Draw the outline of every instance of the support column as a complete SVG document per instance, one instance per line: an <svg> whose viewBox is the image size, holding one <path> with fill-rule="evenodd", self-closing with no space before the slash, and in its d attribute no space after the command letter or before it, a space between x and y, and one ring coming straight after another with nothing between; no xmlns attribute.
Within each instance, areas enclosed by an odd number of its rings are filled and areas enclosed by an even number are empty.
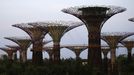
<svg viewBox="0 0 134 75"><path fill-rule="evenodd" d="M101 29L103 25L109 18L118 13L122 12L126 10L125 8L118 7L101 6L103 7L99 6L101 7L97 6L87 6L83 7L84 6L80 7L73 7L66 9L61 10L66 13L70 14L78 18L86 25L88 32L89 39L88 42L89 42L88 45L89 43L88 52L88 59L89 65L91 65L90 69L91 68L93 70L92 68L98 69L98 70L97 72L96 70L94 75L100 74L101 70L102 61L101 56L100 39L100 35ZM91 72L93 73L92 70ZM96 46L98 47L95 47Z"/></svg>
<svg viewBox="0 0 134 75"><path fill-rule="evenodd" d="M32 62L37 63L42 63L43 61L43 52L42 54L43 46L42 39L39 40L41 41L34 41L33 44L33 51L32 49L33 54L32 58Z"/></svg>
<svg viewBox="0 0 134 75"><path fill-rule="evenodd" d="M14 54L14 60L17 61L17 50Z"/></svg>
<svg viewBox="0 0 134 75"><path fill-rule="evenodd" d="M12 61L13 59L13 50L7 50L6 52L8 53L8 57L9 61Z"/></svg>
<svg viewBox="0 0 134 75"><path fill-rule="evenodd" d="M80 61L80 55L81 49L75 49L76 57L77 62L79 59Z"/></svg>
<svg viewBox="0 0 134 75"><path fill-rule="evenodd" d="M101 57L101 48L100 43L101 45L100 40L100 34L99 30L100 32L99 27L101 27L96 25L98 24L91 24L89 27L89 33L88 31L89 35L89 39L88 37L89 41L88 39L89 43L88 52L88 60L90 61L88 61L90 65L94 66L94 69L96 67L100 67L100 66L102 62Z"/></svg>
<svg viewBox="0 0 134 75"><path fill-rule="evenodd" d="M108 60L107 55L110 50L110 48L103 48L101 49L104 55L103 64L104 73L106 73L103 75L110 75L108 73L109 69L108 64Z"/></svg>
<svg viewBox="0 0 134 75"><path fill-rule="evenodd" d="M53 53L54 59L54 63L59 63L60 61L60 43L58 42L54 42L53 47Z"/></svg>
<svg viewBox="0 0 134 75"><path fill-rule="evenodd" d="M118 75L118 69L116 61L116 48L112 48L111 51L111 75Z"/></svg>
<svg viewBox="0 0 134 75"><path fill-rule="evenodd" d="M131 55L132 51L132 48L127 48L128 50L127 49L128 53L127 58L128 62L131 62L132 60L132 53Z"/></svg>

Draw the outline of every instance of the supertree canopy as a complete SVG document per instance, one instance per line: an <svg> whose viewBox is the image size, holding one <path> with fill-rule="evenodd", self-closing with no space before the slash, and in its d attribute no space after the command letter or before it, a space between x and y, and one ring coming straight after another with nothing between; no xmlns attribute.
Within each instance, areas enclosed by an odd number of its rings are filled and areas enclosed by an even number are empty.
<svg viewBox="0 0 134 75"><path fill-rule="evenodd" d="M4 38L12 41L19 45L20 49L19 52L20 50L20 54L21 58L20 56L20 61L25 62L26 62L27 58L27 50L31 43L31 39L28 37L6 37Z"/></svg>
<svg viewBox="0 0 134 75"><path fill-rule="evenodd" d="M33 46L32 53L33 51L32 58L32 62L37 63L44 61L43 60L42 50L43 48L43 40L45 36L48 32L48 30L44 27L45 28L38 27L34 27L28 24L32 24L30 23L23 23L21 24L16 24L11 26L13 26L21 29L27 33L31 38L31 39Z"/></svg>
<svg viewBox="0 0 134 75"><path fill-rule="evenodd" d="M13 49L19 50L20 48L20 46L16 45L4 45L10 48L15 48Z"/></svg>
<svg viewBox="0 0 134 75"><path fill-rule="evenodd" d="M93 66L91 66L92 70L95 66L96 68L94 69L98 69L98 73L99 73L101 66L100 66L102 62L101 57L101 49L100 44L101 46L100 39L100 35L101 29L103 25L108 19L114 15L122 12L126 10L126 8L119 7L115 6L81 6L77 7L72 7L65 9L61 10L65 13L71 14L72 15L78 18L86 25L88 32L88 40L89 38L88 45L89 43L88 52L88 63ZM98 45L97 46L97 47L94 46Z"/></svg>
<svg viewBox="0 0 134 75"><path fill-rule="evenodd" d="M12 48L2 47L0 49L7 53L8 55L8 59L10 60L14 60L12 59L13 57L13 53L16 52L16 49Z"/></svg>
<svg viewBox="0 0 134 75"><path fill-rule="evenodd" d="M76 60L79 60L80 58L80 53L86 49L88 48L85 46L66 46L68 47L64 47L70 49L72 51L76 54Z"/></svg>
<svg viewBox="0 0 134 75"><path fill-rule="evenodd" d="M113 73L117 73L115 72L116 70L117 65L115 64L116 62L115 63L116 57L116 51L115 53L118 43L119 43L124 39L132 35L134 35L134 33L132 32L106 32L102 33L102 36L101 36L104 41L105 39L105 41L109 46L111 50L111 72Z"/></svg>
<svg viewBox="0 0 134 75"><path fill-rule="evenodd" d="M42 22L32 23L34 24L31 23L32 26L44 28L44 27L48 29L48 34L52 37L54 45L53 43L54 47L53 45L53 53L54 59L53 59L55 63L58 63L60 60L60 42L63 35L67 32L76 27L83 25L83 23L81 22L77 22L67 21L69 22L63 21L57 21L53 22Z"/></svg>
<svg viewBox="0 0 134 75"><path fill-rule="evenodd" d="M134 39L126 39L120 42L127 48L127 54L128 52L127 57L127 59L130 63L132 60L132 49L134 46Z"/></svg>
<svg viewBox="0 0 134 75"><path fill-rule="evenodd" d="M14 53L13 57L14 55L14 60L17 60L17 51L19 51L21 49L20 46L16 45L5 45L6 47L16 50L16 52L14 52ZM20 55L20 57L21 57L21 56Z"/></svg>
<svg viewBox="0 0 134 75"><path fill-rule="evenodd" d="M94 18L92 17L96 18L94 17L102 18L103 19L101 25L99 25L102 29L103 24L111 17L116 14L126 11L126 8L121 7L117 6L106 6L102 5L104 6L79 6L67 8L62 10L64 13L67 13L75 16L82 20L83 22L87 22L86 21L84 18L81 18L85 16L85 18L88 17L87 21L88 19L89 21L89 18ZM85 25L88 27L88 26L86 23ZM91 19L90 19L90 20L95 21Z"/></svg>

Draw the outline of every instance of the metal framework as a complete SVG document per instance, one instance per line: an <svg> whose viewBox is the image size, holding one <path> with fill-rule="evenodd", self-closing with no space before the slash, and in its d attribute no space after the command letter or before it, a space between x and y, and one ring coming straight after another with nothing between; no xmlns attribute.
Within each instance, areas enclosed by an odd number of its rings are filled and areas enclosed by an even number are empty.
<svg viewBox="0 0 134 75"><path fill-rule="evenodd" d="M51 47L43 49L49 54L49 60L52 61L54 57L53 54L53 47Z"/></svg>
<svg viewBox="0 0 134 75"><path fill-rule="evenodd" d="M81 52L86 49L88 48L86 47L73 47L69 46L71 47L67 46L69 47L65 47L73 51L76 55L76 60L79 60L81 58L79 57Z"/></svg>
<svg viewBox="0 0 134 75"><path fill-rule="evenodd" d="M120 42L127 48L128 55L127 56L127 60L131 62L132 60L132 49L134 46L134 39L126 39Z"/></svg>
<svg viewBox="0 0 134 75"><path fill-rule="evenodd" d="M113 70L111 70L113 74L113 71L117 71L115 70L117 66L116 66L115 62L116 64L115 59L116 61L116 53L115 53L118 43L119 43L124 39L132 35L134 35L134 33L130 32L105 32L104 34L103 32L101 38L108 44L111 50L111 69Z"/></svg>
<svg viewBox="0 0 134 75"><path fill-rule="evenodd" d="M53 22L38 22L37 24L33 24L33 26L38 27L44 28L42 27L44 27L48 29L48 34L52 37L54 45L53 43L53 52L54 60L53 58L54 63L59 63L60 61L60 43L61 39L65 33L66 33L72 29L79 26L83 25L83 23L81 22L77 22L67 21L69 22L63 21L57 21Z"/></svg>
<svg viewBox="0 0 134 75"><path fill-rule="evenodd" d="M27 50L31 43L31 39L27 37L6 37L4 38L12 41L19 45L20 48L19 53L20 51L20 61L25 62L27 61Z"/></svg>
<svg viewBox="0 0 134 75"><path fill-rule="evenodd" d="M4 45L7 46L9 48L15 49L16 51L15 53L14 51L14 60L17 60L17 51L19 51L20 49L20 47L16 45Z"/></svg>
<svg viewBox="0 0 134 75"><path fill-rule="evenodd" d="M8 59L12 61L13 59L13 53L17 51L17 50L13 48L1 47L0 49L7 53L8 55Z"/></svg>
<svg viewBox="0 0 134 75"><path fill-rule="evenodd" d="M32 24L33 26L33 24L37 25L37 23L24 23L20 24L11 25L13 26L21 29L27 33L31 38L31 39L33 46L32 53L33 51L32 58L32 62L37 63L44 61L43 60L43 58L42 55L43 57L42 53L43 43L43 39L48 32L48 30L44 27L45 28L38 27L34 27L30 25Z"/></svg>
<svg viewBox="0 0 134 75"><path fill-rule="evenodd" d="M45 45L53 41L51 40L46 40L42 42L44 43L43 44Z"/></svg>
<svg viewBox="0 0 134 75"><path fill-rule="evenodd" d="M107 55L110 50L110 48L108 47L101 47L101 50L104 55L104 59L107 59Z"/></svg>
<svg viewBox="0 0 134 75"><path fill-rule="evenodd" d="M15 48L13 49L19 50L21 48L17 45L4 45L10 48Z"/></svg>
<svg viewBox="0 0 134 75"><path fill-rule="evenodd" d="M88 63L93 66L91 66L92 70L94 68L98 69L99 72L101 70L101 66L100 66L102 62L101 57L101 49L100 44L101 46L100 39L101 35L100 37L101 28L102 28L104 23L111 17L116 14L120 13L126 10L126 8L119 7L115 6L83 6L79 7L72 7L65 9L61 10L65 13L71 14L72 15L78 18L86 25L88 32L88 37L89 41L88 42L89 46L88 51ZM96 47L94 46L99 45Z"/></svg>
<svg viewBox="0 0 134 75"><path fill-rule="evenodd" d="M110 48L108 47L101 47L101 51L102 51L104 56L103 63L103 68L106 74L108 74L108 70L109 71L108 69L109 68L108 64L109 66L108 61L107 55L110 50Z"/></svg>

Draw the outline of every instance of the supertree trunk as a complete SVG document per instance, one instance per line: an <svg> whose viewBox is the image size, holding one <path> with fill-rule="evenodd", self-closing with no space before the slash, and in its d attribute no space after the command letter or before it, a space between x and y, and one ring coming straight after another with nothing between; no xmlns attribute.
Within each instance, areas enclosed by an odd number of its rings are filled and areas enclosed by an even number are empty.
<svg viewBox="0 0 134 75"><path fill-rule="evenodd" d="M14 55L14 60L17 61L17 52L15 52Z"/></svg>
<svg viewBox="0 0 134 75"><path fill-rule="evenodd" d="M33 50L32 62L35 63L42 63L43 61L43 54L42 53L43 45L42 41L36 41L34 42L33 43L33 48L32 52Z"/></svg>
<svg viewBox="0 0 134 75"><path fill-rule="evenodd" d="M89 28L92 28L88 30L90 31L87 33L89 33L88 37L89 35L88 39L89 43L87 44L89 44L88 51L88 62L90 66L91 64L91 68L95 68L93 70L95 71L97 71L95 70L100 71L99 68L101 68L102 63L101 54L101 49L100 44L101 46L100 39L100 31L99 33L100 29L99 31L99 26L97 26L93 24L91 24Z"/></svg>
<svg viewBox="0 0 134 75"><path fill-rule="evenodd" d="M108 75L108 58L106 56L103 60L103 66L105 75Z"/></svg>
<svg viewBox="0 0 134 75"><path fill-rule="evenodd" d="M80 60L79 54L80 56L80 50L75 52L76 54L76 59L77 61Z"/></svg>
<svg viewBox="0 0 134 75"><path fill-rule="evenodd" d="M118 70L116 60L116 51L115 53L116 49L117 48L112 48L111 51L111 75L118 75Z"/></svg>
<svg viewBox="0 0 134 75"><path fill-rule="evenodd" d="M12 60L13 54L12 52L8 52L8 57L9 61L12 61L13 59Z"/></svg>
<svg viewBox="0 0 134 75"><path fill-rule="evenodd" d="M22 52L22 61L25 63L27 60L27 51L25 50L23 51Z"/></svg>
<svg viewBox="0 0 134 75"><path fill-rule="evenodd" d="M95 75L100 73L101 69L102 61L101 56L100 39L100 35L101 29L103 26L103 25L109 18L118 13L125 11L126 9L118 7L111 6L109 7L110 6L103 7L105 6L100 7L90 6L83 6L81 7L71 7L67 9L63 9L62 11L69 14L73 15L81 20L86 25L88 32L88 37L89 35L88 39L89 39L88 43L89 41L88 46L89 44L88 51L88 55L89 65L92 67L90 67L93 71L94 69L92 68L95 68L99 70L94 72L96 72L96 74Z"/></svg>
<svg viewBox="0 0 134 75"><path fill-rule="evenodd" d="M23 53L22 55L23 51L21 50L18 52L20 53L19 57L19 61L22 62L23 61L22 58Z"/></svg>
<svg viewBox="0 0 134 75"><path fill-rule="evenodd" d="M130 62L132 61L132 53L131 55L132 51L132 48L129 48L128 50L127 61Z"/></svg>
<svg viewBox="0 0 134 75"><path fill-rule="evenodd" d="M50 51L49 54L49 58L50 62L53 61L53 51Z"/></svg>
<svg viewBox="0 0 134 75"><path fill-rule="evenodd" d="M105 75L108 75L108 62L107 53L104 53L103 66Z"/></svg>
<svg viewBox="0 0 134 75"><path fill-rule="evenodd" d="M20 52L20 57L19 55L20 59L20 63L21 62L25 63L27 60L27 51L23 50L18 51Z"/></svg>
<svg viewBox="0 0 134 75"><path fill-rule="evenodd" d="M58 42L54 42L53 46L53 50L54 60L53 58L54 63L58 64L60 61L60 43Z"/></svg>

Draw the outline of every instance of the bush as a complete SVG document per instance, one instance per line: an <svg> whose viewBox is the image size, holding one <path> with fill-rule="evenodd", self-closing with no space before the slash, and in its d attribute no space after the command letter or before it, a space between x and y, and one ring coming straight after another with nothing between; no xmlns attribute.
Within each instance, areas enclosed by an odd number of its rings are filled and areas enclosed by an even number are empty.
<svg viewBox="0 0 134 75"><path fill-rule="evenodd" d="M91 73L90 69L90 65L86 64L87 65L82 65L80 61L78 61L71 59L67 59L69 60L61 60L60 64L53 64L48 62L48 61L41 64L33 64L30 62L23 63L15 62L4 61L0 62L0 75L92 75L89 73ZM118 57L120 58L117 58L119 73L121 75L134 75L134 62L128 63L126 62L126 58L122 57ZM92 73L96 75L96 72ZM103 74L105 74L104 72Z"/></svg>

